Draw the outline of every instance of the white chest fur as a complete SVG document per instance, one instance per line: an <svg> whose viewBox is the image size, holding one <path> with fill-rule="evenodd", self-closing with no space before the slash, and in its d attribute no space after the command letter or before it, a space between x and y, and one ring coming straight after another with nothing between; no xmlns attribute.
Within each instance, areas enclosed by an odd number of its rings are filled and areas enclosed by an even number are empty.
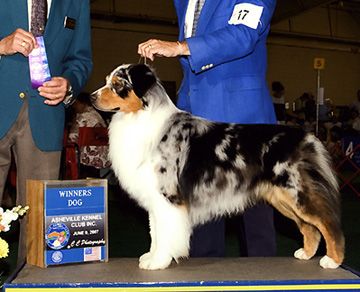
<svg viewBox="0 0 360 292"><path fill-rule="evenodd" d="M125 114L121 113L117 113L113 117L109 127L109 156L115 173L124 189L140 203L143 207L147 209L147 198L153 191L157 190L157 186L158 182L155 173L155 166L160 158L157 147L166 126L166 122L171 113L168 111L160 111L155 114L152 112L143 110L136 113Z"/></svg>

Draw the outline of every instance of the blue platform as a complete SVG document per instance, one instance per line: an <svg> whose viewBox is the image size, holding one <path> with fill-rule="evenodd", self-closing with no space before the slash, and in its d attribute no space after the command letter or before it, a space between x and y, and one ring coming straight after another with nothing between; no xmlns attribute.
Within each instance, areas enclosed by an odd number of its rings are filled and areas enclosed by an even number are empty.
<svg viewBox="0 0 360 292"><path fill-rule="evenodd" d="M49 267L44 269L29 265L25 265L13 279L4 285L4 292L38 291L43 292L53 292L61 290L66 292L77 291L105 292L126 291L360 291L360 277L355 272L342 267L335 270L324 270L318 264L319 258L308 261L302 261L291 258L276 257L274 258L204 258L184 260L178 264L173 263L169 269L158 271L146 271L138 269L138 260L134 258L120 258L112 259L107 263L95 263Z"/></svg>

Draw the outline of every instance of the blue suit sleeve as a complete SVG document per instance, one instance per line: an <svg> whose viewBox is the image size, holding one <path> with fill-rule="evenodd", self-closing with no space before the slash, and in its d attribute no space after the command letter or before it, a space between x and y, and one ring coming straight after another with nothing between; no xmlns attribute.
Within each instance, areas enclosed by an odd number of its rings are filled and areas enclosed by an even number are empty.
<svg viewBox="0 0 360 292"><path fill-rule="evenodd" d="M64 69L63 76L69 80L73 90L75 96L79 94L85 84L91 73L93 64L92 63L91 38L90 10L89 0L83 0L81 6L81 14L78 21L75 34L70 47L66 56L64 60Z"/></svg>
<svg viewBox="0 0 360 292"><path fill-rule="evenodd" d="M255 46L262 34L267 32L269 28L276 1L254 1L251 0L247 1L240 1L236 4L243 3L251 3L263 7L263 9L259 23L256 29L250 27L243 24L227 24L222 28L210 33L188 38L186 40L188 44L190 52L189 60L191 68L196 74L204 70L204 66L211 65L206 67L209 68L236 59L240 58L249 54L254 50Z"/></svg>

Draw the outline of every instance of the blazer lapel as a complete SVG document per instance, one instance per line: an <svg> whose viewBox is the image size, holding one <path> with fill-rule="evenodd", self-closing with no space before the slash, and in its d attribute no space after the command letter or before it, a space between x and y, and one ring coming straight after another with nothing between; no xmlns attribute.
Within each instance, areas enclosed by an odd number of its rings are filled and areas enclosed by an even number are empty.
<svg viewBox="0 0 360 292"><path fill-rule="evenodd" d="M177 9L179 10L177 14L178 14L179 32L179 39L180 41L184 40L184 35L185 19L187 8L189 0L186 0L182 1L177 1Z"/></svg>
<svg viewBox="0 0 360 292"><path fill-rule="evenodd" d="M10 7L10 12L14 21L15 28L19 28L19 27L27 31L29 31L28 10L27 0L4 0L8 2L8 7Z"/></svg>
<svg viewBox="0 0 360 292"><path fill-rule="evenodd" d="M64 26L64 23L65 17L67 13L70 2L69 0L52 0L50 11L48 19L45 30L45 32L44 36L46 44L51 44L56 38L60 29Z"/></svg>
<svg viewBox="0 0 360 292"><path fill-rule="evenodd" d="M225 0L205 0L204 6L203 7L199 18L196 32L200 34L202 34L205 30L206 32L206 27L207 27L216 9L221 2Z"/></svg>

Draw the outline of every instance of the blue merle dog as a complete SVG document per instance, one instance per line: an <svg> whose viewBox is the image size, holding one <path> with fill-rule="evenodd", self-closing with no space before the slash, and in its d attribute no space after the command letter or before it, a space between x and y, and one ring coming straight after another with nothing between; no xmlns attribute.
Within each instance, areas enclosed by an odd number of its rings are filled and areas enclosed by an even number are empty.
<svg viewBox="0 0 360 292"><path fill-rule="evenodd" d="M337 268L344 259L344 237L341 229L340 214L340 201L337 183L328 154L321 142L314 135L304 132L301 128L276 125L265 125L261 124L249 125L218 123L200 118L175 108L151 67L141 64L120 65L107 76L105 85L92 94L93 104L99 110L115 112L109 127L109 154L114 172L124 188L149 214L151 246L149 251L140 257L139 268L152 270L167 268L172 262L189 255L189 242L193 227L216 217L242 212L245 208L260 201L265 201L274 207L285 216L295 221L304 238L303 247L295 251L294 256L299 259L308 260L315 255L322 235L326 244L326 255L321 258L320 265L324 268Z"/></svg>

